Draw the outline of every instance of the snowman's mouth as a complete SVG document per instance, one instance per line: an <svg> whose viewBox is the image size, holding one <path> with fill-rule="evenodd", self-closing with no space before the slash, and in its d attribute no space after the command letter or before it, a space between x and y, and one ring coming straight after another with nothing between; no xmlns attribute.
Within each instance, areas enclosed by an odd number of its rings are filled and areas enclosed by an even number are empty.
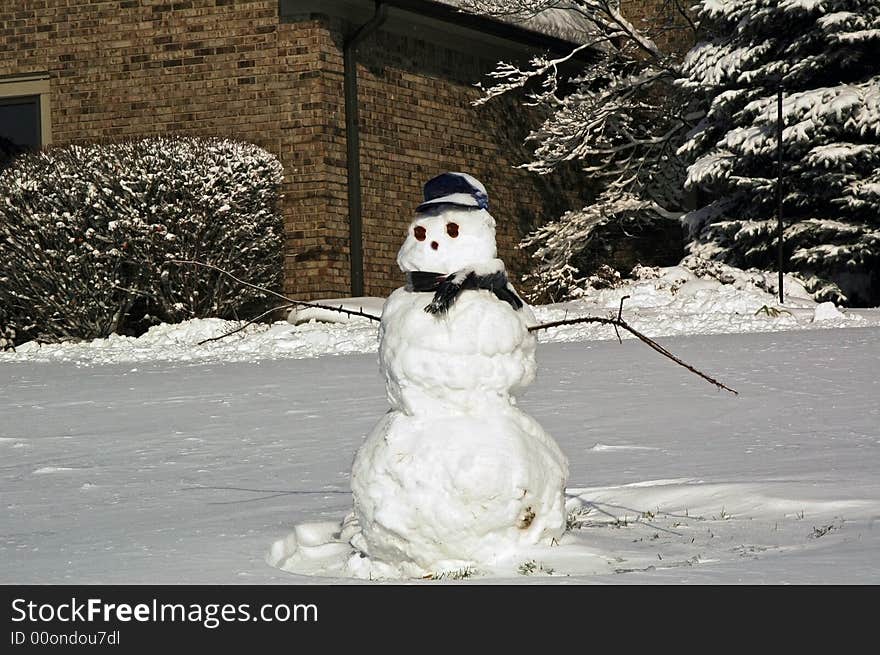
<svg viewBox="0 0 880 655"><path fill-rule="evenodd" d="M438 242L434 241L432 241L430 245L430 246L432 250L436 250L440 247L439 246Z"/></svg>

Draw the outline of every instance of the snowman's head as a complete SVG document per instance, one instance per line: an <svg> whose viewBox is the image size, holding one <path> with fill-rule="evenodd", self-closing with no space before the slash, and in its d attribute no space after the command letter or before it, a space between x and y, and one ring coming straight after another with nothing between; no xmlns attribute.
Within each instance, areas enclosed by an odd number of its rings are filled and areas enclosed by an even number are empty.
<svg viewBox="0 0 880 655"><path fill-rule="evenodd" d="M399 251L397 261L403 272L424 271L443 273L452 273L468 266L488 261L496 257L495 220L485 209L468 209L450 206L439 210L418 213L409 227L407 237Z"/></svg>
<svg viewBox="0 0 880 655"><path fill-rule="evenodd" d="M429 180L424 187L425 202L418 206L416 215L409 227L407 237L399 251L397 261L403 272L426 271L441 273L452 273L468 266L494 259L497 255L495 240L495 220L488 211L488 196L482 184L472 176L462 173L444 173Z"/></svg>

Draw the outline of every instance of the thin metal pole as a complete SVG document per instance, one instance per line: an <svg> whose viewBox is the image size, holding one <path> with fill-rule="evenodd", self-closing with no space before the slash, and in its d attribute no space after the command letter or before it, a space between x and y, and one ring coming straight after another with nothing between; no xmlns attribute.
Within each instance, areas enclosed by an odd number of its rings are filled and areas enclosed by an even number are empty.
<svg viewBox="0 0 880 655"><path fill-rule="evenodd" d="M777 105L777 181L776 190L778 210L777 238L778 254L778 280L779 300L780 304L784 304L783 277L783 196L782 190L783 160L782 148L783 142L783 87L781 83L778 88Z"/></svg>
<svg viewBox="0 0 880 655"><path fill-rule="evenodd" d="M360 143L358 103L357 48L364 39L381 27L387 17L387 5L376 1L374 15L368 22L360 26L356 32L343 43L344 77L344 90L348 200L350 243L350 284L352 297L364 296L364 260L360 160Z"/></svg>

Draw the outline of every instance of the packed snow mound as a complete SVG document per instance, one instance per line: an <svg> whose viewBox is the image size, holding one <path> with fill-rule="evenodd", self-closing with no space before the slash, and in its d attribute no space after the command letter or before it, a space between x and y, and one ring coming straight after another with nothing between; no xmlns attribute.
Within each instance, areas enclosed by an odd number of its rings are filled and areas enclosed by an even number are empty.
<svg viewBox="0 0 880 655"><path fill-rule="evenodd" d="M682 266L659 268L638 267L634 272L636 278L608 288L593 290L580 300L533 307L536 317L540 323L589 315L606 316L622 311L623 318L638 330L654 338L679 335L778 331L825 327L862 327L879 324L880 314L875 310L849 310L845 313L836 309L836 316L823 309L821 313L825 320L814 320L817 303L811 299L801 283L789 276L784 277L785 303L780 304L776 295L776 274L756 271L745 271L713 262L710 269L699 270L702 275ZM541 341L581 341L616 337L613 328L592 324L577 324L541 331Z"/></svg>
<svg viewBox="0 0 880 655"><path fill-rule="evenodd" d="M348 325L311 322L295 326L285 321L268 324L254 324L244 327L244 322L210 318L193 319L176 324L162 324L155 326L139 337L111 335L107 338L88 341L45 344L30 342L21 345L14 351L0 352L0 362L32 361L51 362L75 362L82 365L101 365L127 362L168 361L201 363L208 362L242 362L286 358L307 358L323 355L336 355L376 351L377 344L377 323L365 318L352 319ZM222 336L240 328L244 328L228 336Z"/></svg>
<svg viewBox="0 0 880 655"><path fill-rule="evenodd" d="M627 297L625 308L647 309L662 308L676 314L753 314L763 306L778 305L778 298L768 292L767 288L774 288L768 278L771 274L744 271L723 265L712 270L711 274L718 277L699 276L684 266L665 267L636 267L634 280L627 280L621 287L598 290L588 298L590 303L609 309L618 309L622 298ZM815 305L801 284L792 278L785 277L786 308L811 308Z"/></svg>
<svg viewBox="0 0 880 655"><path fill-rule="evenodd" d="M844 316L843 315L832 302L824 302L816 306L814 313L813 321L821 321L839 319Z"/></svg>
<svg viewBox="0 0 880 655"><path fill-rule="evenodd" d="M350 314L334 310L338 308L351 312L365 313L377 317L381 316L384 299L375 297L357 297L353 298L343 298L323 299L315 301L315 305L323 306L295 306L288 315L287 321L295 326L313 321L331 323L339 323L364 322L364 318L355 314Z"/></svg>
<svg viewBox="0 0 880 655"><path fill-rule="evenodd" d="M517 409L508 407L506 411L488 412L472 415L448 414L409 416L401 412L390 412L379 423L360 450L354 464L351 481L358 529L349 540L355 546L347 568L354 577L417 577L470 566L491 565L511 559L525 546L548 544L561 536L565 528L564 488L568 473L568 460L537 422Z"/></svg>
<svg viewBox="0 0 880 655"><path fill-rule="evenodd" d="M815 318L817 306L794 278L785 277L785 303L780 305L775 294L775 274L743 271L713 262L713 272L698 271L700 276L682 267L642 268L637 279L624 281L617 287L589 291L585 297L575 301L531 307L539 323L580 316L616 314L623 296L630 296L624 301L623 316L633 327L652 337L698 334L738 333L873 326L880 325L880 309L819 310L819 318ZM172 325L157 325L138 338L113 335L106 339L49 344L25 343L13 351L0 351L0 362L69 361L84 365L148 361L209 362L275 359L376 352L378 345L378 322L362 317L347 317L328 310L301 310L294 319L299 325L283 322L251 325L229 337L200 344L242 326L243 322L214 319L195 319ZM617 339L613 329L606 326L579 324L539 332L539 340L545 342ZM379 318L384 298L344 298L321 302L364 311Z"/></svg>

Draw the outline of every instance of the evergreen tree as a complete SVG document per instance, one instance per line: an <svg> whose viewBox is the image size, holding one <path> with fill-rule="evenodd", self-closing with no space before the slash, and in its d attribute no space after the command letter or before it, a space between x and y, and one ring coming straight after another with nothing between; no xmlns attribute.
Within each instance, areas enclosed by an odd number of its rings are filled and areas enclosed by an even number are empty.
<svg viewBox="0 0 880 655"><path fill-rule="evenodd" d="M699 26L709 40L696 46L686 57L680 87L706 99L708 111L705 117L678 152L689 159L687 186L700 190L701 207L686 217L693 239L689 249L694 257L745 267L776 269L777 89L783 86L783 211L786 266L803 280L816 299L855 304L880 303L880 55L880 2L876 0L702 0L698 7Z"/></svg>

